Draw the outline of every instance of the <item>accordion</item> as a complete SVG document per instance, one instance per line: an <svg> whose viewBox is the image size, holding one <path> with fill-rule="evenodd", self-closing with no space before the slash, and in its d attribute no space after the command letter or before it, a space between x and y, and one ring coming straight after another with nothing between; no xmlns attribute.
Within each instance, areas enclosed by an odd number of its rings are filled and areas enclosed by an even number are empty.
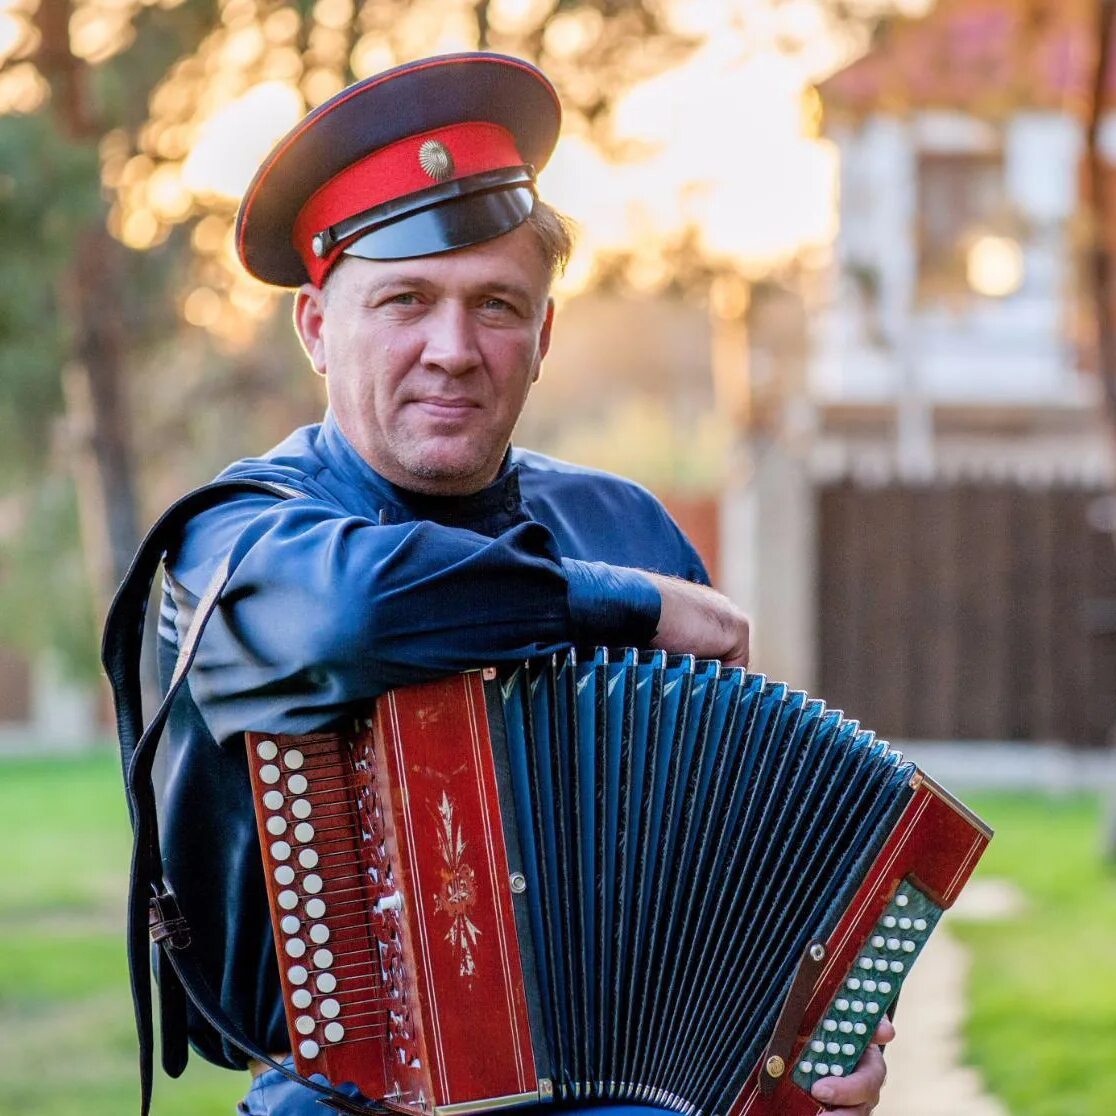
<svg viewBox="0 0 1116 1116"><path fill-rule="evenodd" d="M388 693L341 731L294 737L247 734L249 762L286 1012L297 1070L355 1084L365 1096L407 1112L453 1114L542 1101L642 1103L699 1116L817 1113L809 1088L821 1077L846 1075L855 1066L943 910L953 903L992 834L976 816L857 722L782 684L693 657L599 649L589 658L570 652L505 671L481 670Z"/></svg>

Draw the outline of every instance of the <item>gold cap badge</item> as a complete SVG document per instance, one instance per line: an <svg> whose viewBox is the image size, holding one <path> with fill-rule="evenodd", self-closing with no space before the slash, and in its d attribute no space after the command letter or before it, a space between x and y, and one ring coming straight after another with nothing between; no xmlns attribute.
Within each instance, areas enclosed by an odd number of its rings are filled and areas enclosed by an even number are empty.
<svg viewBox="0 0 1116 1116"><path fill-rule="evenodd" d="M454 163L451 153L443 143L437 140L427 140L420 147L418 156L422 170L437 182L443 182L449 179L454 174Z"/></svg>

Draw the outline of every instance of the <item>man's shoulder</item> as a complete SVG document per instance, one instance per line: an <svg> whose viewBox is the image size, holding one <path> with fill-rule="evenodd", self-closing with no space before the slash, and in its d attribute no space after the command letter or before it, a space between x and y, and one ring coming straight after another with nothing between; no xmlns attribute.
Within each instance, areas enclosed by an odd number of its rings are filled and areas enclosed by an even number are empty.
<svg viewBox="0 0 1116 1116"><path fill-rule="evenodd" d="M320 426L315 424L297 429L271 449L258 456L244 458L230 464L217 475L215 482L252 481L279 487L284 492L230 490L228 498L190 519L176 543L168 552L168 567L174 576L190 583L205 579L222 556L229 551L245 526L263 511L290 496L300 495L322 498L325 494L317 479L325 468L316 447Z"/></svg>

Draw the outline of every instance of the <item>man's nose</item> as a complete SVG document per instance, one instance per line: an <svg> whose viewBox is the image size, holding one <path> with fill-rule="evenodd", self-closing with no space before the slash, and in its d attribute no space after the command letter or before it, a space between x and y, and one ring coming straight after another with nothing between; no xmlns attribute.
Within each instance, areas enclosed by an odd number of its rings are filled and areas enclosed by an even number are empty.
<svg viewBox="0 0 1116 1116"><path fill-rule="evenodd" d="M426 342L423 353L423 363L429 367L437 368L451 375L459 375L474 369L481 361L476 333L477 325L467 307L459 303L447 300L438 304L426 319L427 329Z"/></svg>

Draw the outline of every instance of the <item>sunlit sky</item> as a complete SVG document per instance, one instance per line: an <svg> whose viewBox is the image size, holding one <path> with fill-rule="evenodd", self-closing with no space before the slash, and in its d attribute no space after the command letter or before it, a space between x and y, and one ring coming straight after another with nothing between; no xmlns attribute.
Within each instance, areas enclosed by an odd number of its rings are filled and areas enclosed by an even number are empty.
<svg viewBox="0 0 1116 1116"><path fill-rule="evenodd" d="M704 251L749 272L758 272L791 258L804 247L829 243L836 229L836 154L829 141L804 136L803 93L816 60L785 58L772 50L739 59L739 41L713 37L683 65L632 89L615 108L617 139L638 141L639 157L621 164L609 163L585 138L565 134L539 183L542 196L579 222L579 247L567 286L581 287L598 253L647 244L650 249L689 225L697 226ZM271 145L301 117L304 107L300 94L278 81L256 86L215 115L204 128L184 168L184 180L195 193L239 197Z"/></svg>

